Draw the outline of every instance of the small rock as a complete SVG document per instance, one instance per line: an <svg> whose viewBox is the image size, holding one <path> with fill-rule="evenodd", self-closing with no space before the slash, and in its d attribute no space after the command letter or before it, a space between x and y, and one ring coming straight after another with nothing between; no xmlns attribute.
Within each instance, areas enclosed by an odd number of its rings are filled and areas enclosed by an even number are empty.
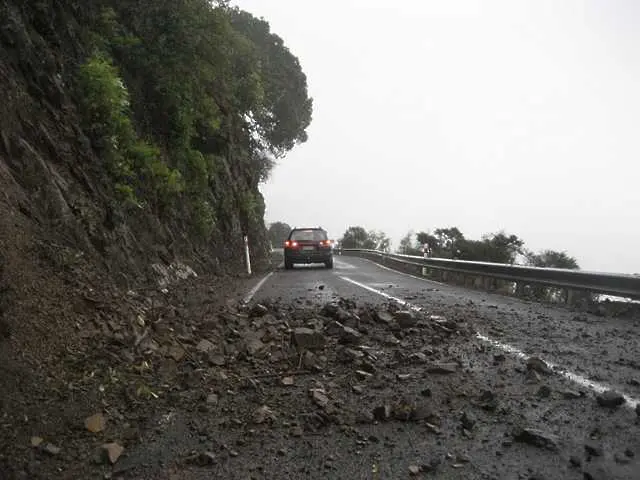
<svg viewBox="0 0 640 480"><path fill-rule="evenodd" d="M55 445L50 443L47 443L41 446L41 447L44 452L52 456L56 456L60 454L61 450L61 448Z"/></svg>
<svg viewBox="0 0 640 480"><path fill-rule="evenodd" d="M611 475L603 465L590 465L584 468L583 475L584 480L612 480L613 477Z"/></svg>
<svg viewBox="0 0 640 480"><path fill-rule="evenodd" d="M374 314L374 318L377 322L382 323L388 325L392 323L393 321L393 317L389 312L385 311L377 310Z"/></svg>
<svg viewBox="0 0 640 480"><path fill-rule="evenodd" d="M352 391L357 394L360 395L364 393L364 389L363 387L358 385L354 385L353 387L352 385Z"/></svg>
<svg viewBox="0 0 640 480"><path fill-rule="evenodd" d="M479 405L483 410L493 412L497 410L499 406L499 402L494 392L489 390L486 390L481 393L479 400Z"/></svg>
<svg viewBox="0 0 640 480"><path fill-rule="evenodd" d="M401 382L409 380L412 376L411 374L400 374L400 373L396 375L397 380Z"/></svg>
<svg viewBox="0 0 640 480"><path fill-rule="evenodd" d="M411 419L414 413L415 409L415 405L412 404L406 401L402 401L395 404L392 409L392 415L395 419L403 421L407 421Z"/></svg>
<svg viewBox="0 0 640 480"><path fill-rule="evenodd" d="M253 416L253 422L256 424L261 424L267 421L271 421L275 420L275 415L273 411L268 406L264 405L254 411Z"/></svg>
<svg viewBox="0 0 640 480"><path fill-rule="evenodd" d="M601 445L591 442L587 442L584 446L586 453L591 457L599 457L603 456L603 448Z"/></svg>
<svg viewBox="0 0 640 480"><path fill-rule="evenodd" d="M210 405L217 405L219 400L218 395L214 393L212 393L208 395L206 399L206 403Z"/></svg>
<svg viewBox="0 0 640 480"><path fill-rule="evenodd" d="M337 315L340 308L340 307L337 303L333 302L332 303L328 303L324 305L321 311L321 314L327 317L331 318L335 318Z"/></svg>
<svg viewBox="0 0 640 480"><path fill-rule="evenodd" d="M427 372L435 374L452 374L457 372L458 366L456 363L437 363L427 367Z"/></svg>
<svg viewBox="0 0 640 480"><path fill-rule="evenodd" d="M296 426L291 429L291 436L296 437L301 437L303 434L303 430L301 426Z"/></svg>
<svg viewBox="0 0 640 480"><path fill-rule="evenodd" d="M106 419L102 413L98 413L86 418L84 422L85 426L87 430L93 433L97 433L103 431L106 426Z"/></svg>
<svg viewBox="0 0 640 480"><path fill-rule="evenodd" d="M106 458L111 464L115 464L118 460L124 451L124 447L115 442L103 444L101 448L105 452Z"/></svg>
<svg viewBox="0 0 640 480"><path fill-rule="evenodd" d="M531 370L544 375L549 375L553 373L553 372L546 363L541 359L537 357L530 357L527 361L527 370Z"/></svg>
<svg viewBox="0 0 640 480"><path fill-rule="evenodd" d="M621 465L625 465L629 464L633 460L627 456L623 454L617 453L614 456L614 458L615 462Z"/></svg>
<svg viewBox="0 0 640 480"><path fill-rule="evenodd" d="M527 383L533 384L535 383L539 383L542 379L542 378L539 373L533 370L528 370L526 376Z"/></svg>
<svg viewBox="0 0 640 480"><path fill-rule="evenodd" d="M356 424L369 424L373 423L375 418L374 417L373 413L369 411L362 410L358 412L357 412L355 420Z"/></svg>
<svg viewBox="0 0 640 480"><path fill-rule="evenodd" d="M353 319L353 314L340 307L337 312L335 318L340 322L346 322L352 319Z"/></svg>
<svg viewBox="0 0 640 480"><path fill-rule="evenodd" d="M364 358L364 354L362 351L356 350L349 348L345 348L345 349L340 351L340 354L343 359L348 362L353 362L360 359Z"/></svg>
<svg viewBox="0 0 640 480"><path fill-rule="evenodd" d="M425 423L425 428L426 426L427 430L435 434L439 435L441 432L441 431L436 425L429 423Z"/></svg>
<svg viewBox="0 0 640 480"><path fill-rule="evenodd" d="M320 366L320 362L317 356L308 350L304 353L303 360L303 365L306 369L313 370L317 370L321 369Z"/></svg>
<svg viewBox="0 0 640 480"><path fill-rule="evenodd" d="M531 445L541 448L553 451L557 451L558 449L559 438L552 434L533 428L525 428L514 434L514 440L521 443L525 443Z"/></svg>
<svg viewBox="0 0 640 480"><path fill-rule="evenodd" d="M416 476L420 474L421 470L420 466L412 465L410 466L409 467L409 474L413 476Z"/></svg>
<svg viewBox="0 0 640 480"><path fill-rule="evenodd" d="M216 457L213 452L205 451L206 452L201 452L190 456L186 458L186 462L192 464L202 467L213 465L216 463Z"/></svg>
<svg viewBox="0 0 640 480"><path fill-rule="evenodd" d="M391 418L392 410L391 405L383 405L377 407L373 409L372 413L375 420L380 421L385 421Z"/></svg>
<svg viewBox="0 0 640 480"><path fill-rule="evenodd" d="M598 394L596 398L599 405L606 408L615 408L623 405L626 401L622 394L613 390L608 390L604 392L599 394Z"/></svg>
<svg viewBox="0 0 640 480"><path fill-rule="evenodd" d="M416 405L411 414L411 419L417 421L425 420L430 419L434 416L434 411L429 405L425 404Z"/></svg>
<svg viewBox="0 0 640 480"><path fill-rule="evenodd" d="M408 310L397 311L394 315L394 319L400 328L409 328L414 327L417 323L417 319L414 313Z"/></svg>
<svg viewBox="0 0 640 480"><path fill-rule="evenodd" d="M265 344L258 338L254 338L247 339L246 343L247 353L251 356L255 356L261 351L265 348Z"/></svg>
<svg viewBox="0 0 640 480"><path fill-rule="evenodd" d="M329 400L325 392L319 389L314 389L312 390L311 391L311 395L313 400L319 407L324 408L328 406L329 402Z"/></svg>
<svg viewBox="0 0 640 480"><path fill-rule="evenodd" d="M579 392L571 390L565 390L561 393L565 399L578 399L582 397L582 394Z"/></svg>
<svg viewBox="0 0 640 480"><path fill-rule="evenodd" d="M325 346L326 340L323 334L314 330L303 327L299 327L294 330L293 335L293 341L297 347L310 350L323 348Z"/></svg>
<svg viewBox="0 0 640 480"><path fill-rule="evenodd" d="M32 447L39 447L43 442L44 441L42 437L34 436L30 438L30 443Z"/></svg>
<svg viewBox="0 0 640 480"><path fill-rule="evenodd" d="M283 377L281 381L282 385L286 386L290 386L294 385L294 377L290 376L286 377Z"/></svg>
<svg viewBox="0 0 640 480"><path fill-rule="evenodd" d="M181 361L184 358L185 354L185 350L181 347L177 345L172 345L168 350L167 355L177 362Z"/></svg>
<svg viewBox="0 0 640 480"><path fill-rule="evenodd" d="M197 344L196 349L200 352L207 353L212 351L216 348L214 344L211 341L204 339Z"/></svg>
<svg viewBox="0 0 640 480"><path fill-rule="evenodd" d="M471 431L474 427L477 421L473 415L470 412L464 411L461 419L461 423L464 429Z"/></svg>
<svg viewBox="0 0 640 480"><path fill-rule="evenodd" d="M430 459L428 463L425 463L421 465L421 471L427 473L433 472L436 471L443 461L441 457L435 457L431 459Z"/></svg>
<svg viewBox="0 0 640 480"><path fill-rule="evenodd" d="M213 355L209 355L209 361L211 365L218 366L223 366L226 364L226 360L224 355L220 354L211 354Z"/></svg>
<svg viewBox="0 0 640 480"><path fill-rule="evenodd" d="M255 304L251 309L249 313L249 316L253 318L254 317L262 317L268 313L268 308L261 304Z"/></svg>
<svg viewBox="0 0 640 480"><path fill-rule="evenodd" d="M550 397L552 392L550 387L546 385L542 385L538 390L537 395L542 398L546 398Z"/></svg>
<svg viewBox="0 0 640 480"><path fill-rule="evenodd" d="M408 359L410 362L417 363L425 363L429 360L428 359L427 355L421 352L417 352L409 355Z"/></svg>
<svg viewBox="0 0 640 480"><path fill-rule="evenodd" d="M361 342L362 335L357 331L351 327L343 326L340 335L340 343L345 344L356 345Z"/></svg>
<svg viewBox="0 0 640 480"><path fill-rule="evenodd" d="M358 377L361 380L365 380L370 378L374 375L372 373L361 370L356 370L355 373Z"/></svg>

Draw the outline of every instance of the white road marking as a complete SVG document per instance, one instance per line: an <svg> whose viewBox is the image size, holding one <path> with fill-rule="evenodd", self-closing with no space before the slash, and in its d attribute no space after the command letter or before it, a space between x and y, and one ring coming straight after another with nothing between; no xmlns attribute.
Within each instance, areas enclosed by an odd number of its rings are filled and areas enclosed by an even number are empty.
<svg viewBox="0 0 640 480"><path fill-rule="evenodd" d="M589 388L597 393L601 393L612 388L607 385L592 381L582 376L563 369L557 365L549 361L543 360L546 365L565 378L586 388ZM479 333L476 333L476 337L481 340L508 353L512 354L526 361L530 357L518 349L507 344L503 344ZM640 400L629 396L623 393L626 401L626 405L631 408L635 409Z"/></svg>
<svg viewBox="0 0 640 480"><path fill-rule="evenodd" d="M597 393L600 393L613 388L608 385L592 381L582 376L563 369L551 362L542 359L544 363L558 374L572 382L589 389ZM499 342L477 332L476 338L492 346L526 361L531 357L520 350L510 345ZM415 311L420 311L421 308L413 305L401 299L375 289L365 284L356 281L347 277L340 276L341 279L366 290L398 303ZM622 392L626 401L625 406L634 409L640 403L640 399L632 397Z"/></svg>
<svg viewBox="0 0 640 480"><path fill-rule="evenodd" d="M243 299L243 303L249 303L258 291L273 274L275 272L271 272L268 274L259 281L248 293Z"/></svg>
<svg viewBox="0 0 640 480"><path fill-rule="evenodd" d="M421 311L421 308L414 306L403 300L388 294L356 281L344 276L340 276L341 279L373 293L377 294L386 298L394 301L415 311Z"/></svg>

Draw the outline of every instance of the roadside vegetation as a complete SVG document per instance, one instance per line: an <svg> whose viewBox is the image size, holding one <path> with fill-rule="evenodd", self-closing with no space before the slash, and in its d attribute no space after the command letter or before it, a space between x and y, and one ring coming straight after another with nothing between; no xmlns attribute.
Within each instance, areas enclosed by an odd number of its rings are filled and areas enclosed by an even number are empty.
<svg viewBox="0 0 640 480"><path fill-rule="evenodd" d="M437 228L432 231L408 232L400 241L395 252L410 255L423 255L423 246L428 245L432 257L472 261L479 261L510 264L521 264L540 267L579 269L577 260L564 251L545 250L537 252L526 249L524 240L516 235L500 232L483 235L480 239L469 239L455 226L445 228ZM359 226L351 226L344 233L340 241L342 248L358 248L390 251L390 240L384 232L376 231L369 231Z"/></svg>
<svg viewBox="0 0 640 480"><path fill-rule="evenodd" d="M276 160L308 137L305 131L311 120L312 102L307 93L306 79L298 60L271 30L268 23L222 1L192 0L178 2L166 0L94 0L81 7L87 48L85 59L78 68L75 80L77 97L83 119L83 129L101 158L119 208L147 209L162 219L184 221L191 235L206 239L218 231L230 229L238 213L244 231L263 229L264 202L257 188L258 184L267 179Z"/></svg>

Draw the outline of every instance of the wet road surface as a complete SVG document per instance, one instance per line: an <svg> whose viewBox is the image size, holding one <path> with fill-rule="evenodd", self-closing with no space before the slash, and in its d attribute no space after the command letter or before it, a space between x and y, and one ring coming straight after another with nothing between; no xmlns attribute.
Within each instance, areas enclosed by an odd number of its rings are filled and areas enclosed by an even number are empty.
<svg viewBox="0 0 640 480"><path fill-rule="evenodd" d="M141 457L154 448L164 452L173 441L173 456L198 447L204 441L224 444L224 453L206 466L178 465L153 473L155 478L186 479L231 478L288 478L385 479L408 478L485 479L640 479L640 427L635 409L640 392L637 321L602 318L503 296L445 285L394 272L363 259L336 256L333 270L312 266L276 271L249 293L252 303L295 305L299 310L313 309L341 298L380 307L394 301L428 319L447 319L458 325L470 325L469 336L445 329L448 335L435 335L433 330L412 329L390 335L378 326L360 328L364 338L359 348L377 361L368 375L337 361L309 376L296 377L293 385L284 388L279 378L258 380L245 392L222 386L216 416L250 417L257 407L268 406L276 419L268 425L237 422L236 428L210 418L179 415L149 438ZM417 404L428 421L411 421L358 419L385 405L403 403ZM321 390L322 409L355 414L343 420L311 425L320 400L309 393ZM605 408L595 397L609 387L626 396L625 405ZM546 371L546 365L527 362L528 357L538 357L554 366L556 373ZM435 362L456 367L443 374L427 367ZM187 434L194 422L206 424L197 435ZM407 357L427 360L407 362Z"/></svg>

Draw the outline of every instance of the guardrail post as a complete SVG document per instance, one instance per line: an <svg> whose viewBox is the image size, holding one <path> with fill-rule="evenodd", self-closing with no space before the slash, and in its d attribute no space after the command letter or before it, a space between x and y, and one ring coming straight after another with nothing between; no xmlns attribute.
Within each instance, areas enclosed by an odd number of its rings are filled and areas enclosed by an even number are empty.
<svg viewBox="0 0 640 480"><path fill-rule="evenodd" d="M522 282L516 282L515 292L515 296L519 297L523 297L524 295L524 290L525 284Z"/></svg>
<svg viewBox="0 0 640 480"><path fill-rule="evenodd" d="M566 289L565 294L566 292L566 304L569 305L574 305L575 303L576 298L576 294L575 290L571 289Z"/></svg>

